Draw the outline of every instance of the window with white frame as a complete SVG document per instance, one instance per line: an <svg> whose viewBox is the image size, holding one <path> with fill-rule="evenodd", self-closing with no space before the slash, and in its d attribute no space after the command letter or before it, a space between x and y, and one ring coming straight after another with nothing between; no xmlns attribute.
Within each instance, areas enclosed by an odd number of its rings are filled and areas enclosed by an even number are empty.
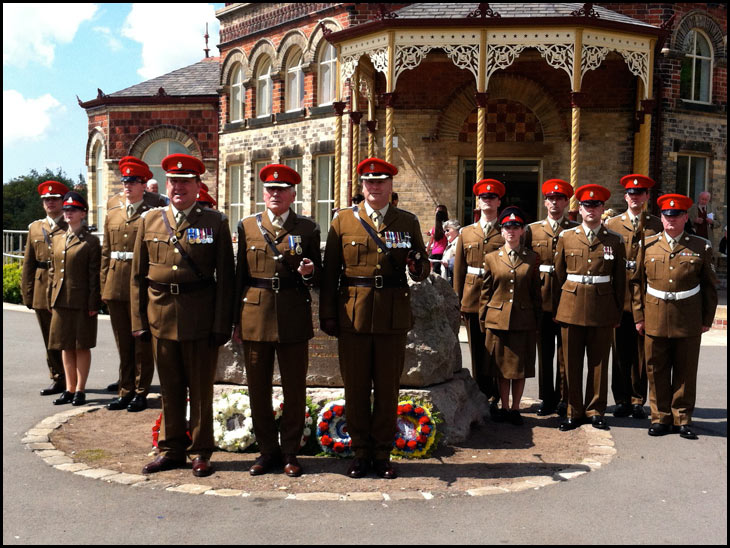
<svg viewBox="0 0 730 548"><path fill-rule="evenodd" d="M707 103L711 103L713 59L712 52L709 41L704 34L696 30L691 30L685 40L685 56L682 61L680 81L680 98L689 101Z"/></svg>
<svg viewBox="0 0 730 548"><path fill-rule="evenodd" d="M326 43L321 56L318 72L318 105L326 105L334 102L336 95L336 51L333 45Z"/></svg>
<svg viewBox="0 0 730 548"><path fill-rule="evenodd" d="M166 173L161 164L162 160L168 155L177 153L188 154L192 153L181 143L172 139L163 139L155 142L146 149L142 155L142 160L147 163L153 175L153 178L157 180L160 194L166 195Z"/></svg>
<svg viewBox="0 0 730 548"><path fill-rule="evenodd" d="M228 174L230 193L230 208L229 217L232 234L236 237L238 222L243 218L245 209L244 198L243 171L243 164L233 164L228 166Z"/></svg>
<svg viewBox="0 0 730 548"><path fill-rule="evenodd" d="M676 182L677 188L677 192L687 195L696 203L700 193L706 190L708 162L706 157L687 154L680 154L677 159L677 177Z"/></svg>
<svg viewBox="0 0 730 548"><path fill-rule="evenodd" d="M334 207L334 155L325 155L316 157L316 220L323 232L327 234L332 218L332 211Z"/></svg>
<svg viewBox="0 0 730 548"><path fill-rule="evenodd" d="M297 158L289 158L282 161L283 164L293 169L301 176L302 172L302 158L301 157ZM299 215L303 214L302 213L302 185L296 185L296 199L292 205L292 209Z"/></svg>
<svg viewBox="0 0 730 548"><path fill-rule="evenodd" d="M270 115L272 111L273 83L271 74L272 70L272 64L269 59L263 60L259 69L256 81L256 116L261 117Z"/></svg>
<svg viewBox="0 0 730 548"><path fill-rule="evenodd" d="M237 64L233 70L230 83L230 95L229 118L229 122L235 122L243 120L244 116L244 109L245 91L243 85L242 68L240 64Z"/></svg>
<svg viewBox="0 0 730 548"><path fill-rule="evenodd" d="M304 74L302 68L302 60L303 58L301 50L297 50L290 55L290 61L287 66L285 92L286 104L286 112L300 110L303 108L304 94Z"/></svg>
<svg viewBox="0 0 730 548"><path fill-rule="evenodd" d="M270 161L259 161L253 163L253 172L255 192L255 212L265 211L265 205L263 197L263 183L260 179L259 174L262 168L269 165Z"/></svg>
<svg viewBox="0 0 730 548"><path fill-rule="evenodd" d="M106 200L103 185L103 176L104 168L103 164L104 160L103 153L103 146L99 143L96 147L94 158L95 162L94 180L95 192L96 210L95 221L99 229L103 230L104 221L103 214Z"/></svg>

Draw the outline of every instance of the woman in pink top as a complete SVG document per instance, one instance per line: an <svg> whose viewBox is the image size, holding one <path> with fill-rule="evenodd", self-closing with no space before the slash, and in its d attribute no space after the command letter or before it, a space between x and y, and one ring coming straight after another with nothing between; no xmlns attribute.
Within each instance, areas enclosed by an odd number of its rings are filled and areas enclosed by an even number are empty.
<svg viewBox="0 0 730 548"><path fill-rule="evenodd" d="M430 239L427 245L427 250L432 264L432 268L435 273L441 275L441 261L444 252L449 243L443 228L443 223L449 219L447 209L445 205L439 205L436 209L435 225L429 232Z"/></svg>

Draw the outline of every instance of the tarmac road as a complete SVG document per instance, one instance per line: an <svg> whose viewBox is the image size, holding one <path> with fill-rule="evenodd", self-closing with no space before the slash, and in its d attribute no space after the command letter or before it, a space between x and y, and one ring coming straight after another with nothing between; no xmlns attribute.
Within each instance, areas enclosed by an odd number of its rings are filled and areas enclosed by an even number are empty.
<svg viewBox="0 0 730 548"><path fill-rule="evenodd" d="M57 410L51 403L52 397L39 397L38 390L47 385L41 337L34 315L19 307L3 307L3 544L336 544L727 544L727 331L712 331L703 337L695 425L701 438L697 441L684 440L675 435L654 439L647 435L648 422L614 418L607 414L618 454L603 468L569 481L532 491L471 498L466 496L426 501L352 502L255 501L238 498L188 495L106 483L53 469L19 442L27 430ZM116 379L117 358L109 321L100 321L98 346L93 351L88 397L92 402L112 399L102 388ZM528 381L525 396L536 398L535 379Z"/></svg>

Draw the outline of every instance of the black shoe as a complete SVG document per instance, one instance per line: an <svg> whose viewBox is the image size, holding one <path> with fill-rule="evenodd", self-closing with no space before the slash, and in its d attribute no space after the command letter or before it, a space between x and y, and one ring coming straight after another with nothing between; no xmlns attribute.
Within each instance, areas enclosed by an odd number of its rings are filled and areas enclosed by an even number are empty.
<svg viewBox="0 0 730 548"><path fill-rule="evenodd" d="M280 454L261 454L255 461L254 465L249 470L250 475L253 476L263 475L281 467L282 465L282 458Z"/></svg>
<svg viewBox="0 0 730 548"><path fill-rule="evenodd" d="M59 394L64 393L66 384L65 378L61 377L56 380L48 387L40 390L40 394L43 396Z"/></svg>
<svg viewBox="0 0 730 548"><path fill-rule="evenodd" d="M85 392L81 391L77 391L74 395L72 403L73 406L80 406L85 404L86 403Z"/></svg>
<svg viewBox="0 0 730 548"><path fill-rule="evenodd" d="M622 418L627 417L632 414L633 409L631 405L626 403L619 403L615 408L613 412L614 417Z"/></svg>
<svg viewBox="0 0 730 548"><path fill-rule="evenodd" d="M109 392L117 393L119 390L119 383L117 380L116 382L109 384L106 389Z"/></svg>
<svg viewBox="0 0 730 548"><path fill-rule="evenodd" d="M632 417L636 419L646 419L647 417L646 411L644 409L643 405L638 404L634 404L633 406Z"/></svg>
<svg viewBox="0 0 730 548"><path fill-rule="evenodd" d="M599 415L595 415L591 417L591 423L594 428L602 430L608 430L610 429L608 424L604 417Z"/></svg>
<svg viewBox="0 0 730 548"><path fill-rule="evenodd" d="M507 421L511 424L517 426L524 425L524 421L519 411L520 410L509 410L507 413Z"/></svg>
<svg viewBox="0 0 730 548"><path fill-rule="evenodd" d="M566 402L559 402L556 409L556 413L561 417L567 417L567 412L568 406Z"/></svg>
<svg viewBox="0 0 730 548"><path fill-rule="evenodd" d="M369 468L369 461L365 459L358 458L354 458L352 462L347 471L346 475L351 478L356 479L365 477L367 475Z"/></svg>
<svg viewBox="0 0 730 548"><path fill-rule="evenodd" d="M651 436L663 436L671 433L672 429L671 429L670 425L661 423L652 423L647 433Z"/></svg>
<svg viewBox="0 0 730 548"><path fill-rule="evenodd" d="M556 406L545 402L543 402L538 409L537 414L539 416L546 416L554 414L556 411Z"/></svg>
<svg viewBox="0 0 730 548"><path fill-rule="evenodd" d="M60 397L53 401L54 406L55 405L61 405L71 403L74 399L74 392L64 391Z"/></svg>
<svg viewBox="0 0 730 548"><path fill-rule="evenodd" d="M112 410L119 410L126 409L134 397L131 393L125 396L121 396L114 399L106 405L107 409Z"/></svg>
<svg viewBox="0 0 730 548"><path fill-rule="evenodd" d="M494 410L490 410L490 415L492 421L500 423L504 422L508 420L508 411L505 409L495 408Z"/></svg>
<svg viewBox="0 0 730 548"><path fill-rule="evenodd" d="M147 400L146 396L141 395L137 393L131 400L127 407L127 412L139 412L144 410L148 407Z"/></svg>
<svg viewBox="0 0 730 548"><path fill-rule="evenodd" d="M559 431L568 431L573 430L581 426L583 421L581 419L571 418L565 418L559 426Z"/></svg>
<svg viewBox="0 0 730 548"><path fill-rule="evenodd" d="M398 476L397 470L391 462L387 459L383 459L381 460L377 459L373 461L373 467L377 475L382 478L387 479L396 479Z"/></svg>
<svg viewBox="0 0 730 548"><path fill-rule="evenodd" d="M679 436L686 439L697 440L698 438L697 434L692 430L692 425L682 425L679 429Z"/></svg>

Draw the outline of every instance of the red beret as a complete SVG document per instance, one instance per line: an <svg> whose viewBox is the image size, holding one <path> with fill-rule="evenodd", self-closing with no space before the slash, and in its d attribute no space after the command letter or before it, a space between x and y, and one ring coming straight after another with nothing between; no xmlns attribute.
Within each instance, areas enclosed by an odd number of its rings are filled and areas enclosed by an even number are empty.
<svg viewBox="0 0 730 548"><path fill-rule="evenodd" d="M560 179L551 179L544 182L542 186L542 194L545 196L550 196L556 194L563 195L568 198L572 197L574 193L572 186L567 182Z"/></svg>
<svg viewBox="0 0 730 548"><path fill-rule="evenodd" d="M295 170L288 166L280 164L269 164L260 170L259 175L260 180L264 183L264 188L275 187L283 188L298 185L301 181L301 177Z"/></svg>
<svg viewBox="0 0 730 548"><path fill-rule="evenodd" d="M656 200L662 213L674 211L675 212L686 212L693 204L693 200L684 195L678 194L666 194L661 196Z"/></svg>
<svg viewBox="0 0 730 548"><path fill-rule="evenodd" d="M125 156L119 160L119 166L122 178L129 177L140 177L145 183L154 176L148 166L144 161L132 156Z"/></svg>
<svg viewBox="0 0 730 548"><path fill-rule="evenodd" d="M488 193L495 194L499 196L500 198L504 196L506 189L504 184L497 180L493 179L482 179L475 184L473 188L473 193L477 196L481 194Z"/></svg>
<svg viewBox="0 0 730 548"><path fill-rule="evenodd" d="M169 155L163 159L161 165L168 177L178 177L189 178L198 177L206 171L205 166L201 160L192 156L185 154L178 153Z"/></svg>
<svg viewBox="0 0 730 548"><path fill-rule="evenodd" d="M638 189L647 190L655 185L655 181L652 179L646 176L638 174L631 174L625 176L621 178L620 183L626 190L628 192L633 189Z"/></svg>
<svg viewBox="0 0 730 548"><path fill-rule="evenodd" d="M69 192L69 189L62 183L53 180L49 180L40 184L37 188L39 194L41 198L63 198L64 195Z"/></svg>
<svg viewBox="0 0 730 548"><path fill-rule="evenodd" d="M369 158L360 162L357 167L357 171L361 179L366 180L382 180L393 177L398 173L398 169L393 165L383 160L376 158Z"/></svg>
<svg viewBox="0 0 730 548"><path fill-rule="evenodd" d="M212 206L216 206L217 204L216 200L205 190L201 188L197 196L197 202L208 204Z"/></svg>
<svg viewBox="0 0 730 548"><path fill-rule="evenodd" d="M590 184L582 186L575 191L575 197L578 202L591 201L595 201L606 202L609 198L611 194L609 190L600 185L594 184Z"/></svg>

